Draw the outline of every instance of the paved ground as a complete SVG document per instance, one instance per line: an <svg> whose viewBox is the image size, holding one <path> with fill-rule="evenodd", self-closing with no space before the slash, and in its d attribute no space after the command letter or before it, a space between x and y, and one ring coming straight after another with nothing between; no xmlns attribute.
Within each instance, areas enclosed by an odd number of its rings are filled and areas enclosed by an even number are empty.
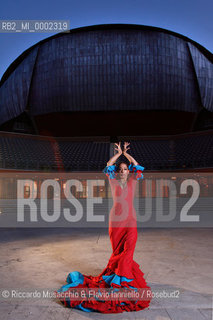
<svg viewBox="0 0 213 320"><path fill-rule="evenodd" d="M45 299L13 299L0 297L0 320L10 320L37 319L41 320L58 319L68 320L75 319L106 319L189 320L198 320L213 319L213 313L212 309L213 299L213 252L212 247L213 229L150 229L138 230L138 239L134 256L134 260L138 263L145 276L147 282L151 287L153 292L172 290L179 292L178 298L153 298L149 309L135 312L116 314L87 313L78 310L66 308L58 301L53 298ZM0 291L16 289L20 290L29 288L32 292L39 288L56 289L65 283L66 275L72 271L79 271L86 274L98 275L106 265L111 254L111 246L107 230L96 229L92 230L76 230L57 228L59 229L1 229L0 236Z"/></svg>

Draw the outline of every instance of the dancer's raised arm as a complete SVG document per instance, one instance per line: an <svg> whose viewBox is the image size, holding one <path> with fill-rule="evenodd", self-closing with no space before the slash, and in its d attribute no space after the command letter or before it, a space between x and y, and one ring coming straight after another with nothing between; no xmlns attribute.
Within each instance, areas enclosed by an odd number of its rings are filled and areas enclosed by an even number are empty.
<svg viewBox="0 0 213 320"><path fill-rule="evenodd" d="M129 161L131 163L134 165L138 165L138 163L132 156L127 153L127 150L131 148L128 148L128 145L131 143L125 142L124 144L124 148L123 153Z"/></svg>
<svg viewBox="0 0 213 320"><path fill-rule="evenodd" d="M117 150L116 148L114 149L118 151L115 155L111 157L109 161L107 162L107 166L109 166L113 165L122 153L122 148L121 150L120 141L119 144L115 143L115 146L117 146Z"/></svg>

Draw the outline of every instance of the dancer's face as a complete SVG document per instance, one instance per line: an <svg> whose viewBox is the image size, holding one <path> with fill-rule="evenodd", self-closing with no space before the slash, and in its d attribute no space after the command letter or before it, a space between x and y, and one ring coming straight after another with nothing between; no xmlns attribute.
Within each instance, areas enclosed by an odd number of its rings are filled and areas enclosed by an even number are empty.
<svg viewBox="0 0 213 320"><path fill-rule="evenodd" d="M122 162L119 166L119 170L118 171L120 180L121 179L126 180L128 176L129 172L129 170L127 164L123 163Z"/></svg>

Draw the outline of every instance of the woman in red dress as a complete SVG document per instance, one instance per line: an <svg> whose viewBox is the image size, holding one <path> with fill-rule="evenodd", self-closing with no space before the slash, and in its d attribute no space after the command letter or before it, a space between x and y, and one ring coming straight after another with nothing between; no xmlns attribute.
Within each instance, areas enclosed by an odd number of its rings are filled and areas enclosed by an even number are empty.
<svg viewBox="0 0 213 320"><path fill-rule="evenodd" d="M87 288L106 289L112 292L127 290L131 295L127 297L123 291L124 295L118 299L104 299L102 294L100 299L95 294L93 298L89 295L85 296L81 299L73 300L64 295L60 299L65 306L82 310L88 312L94 311L104 313L118 313L126 311L138 311L149 307L152 294L151 289L147 284L144 278L144 274L140 269L138 264L133 260L133 256L137 239L137 223L136 214L133 203L136 184L138 180L143 178L142 172L145 168L140 166L132 156L127 153L129 143L124 142L124 151L122 151L120 144L115 144L117 152L108 162L103 171L107 176L110 184L113 200L113 205L110 211L109 220L109 234L112 247L112 253L107 265L101 273L96 277L89 275L85 275L77 271L70 272L67 277L67 285L64 285L56 292L57 294L66 293L76 288ZM114 165L116 161L123 153L130 163L129 167L126 162L120 162L118 166Z"/></svg>

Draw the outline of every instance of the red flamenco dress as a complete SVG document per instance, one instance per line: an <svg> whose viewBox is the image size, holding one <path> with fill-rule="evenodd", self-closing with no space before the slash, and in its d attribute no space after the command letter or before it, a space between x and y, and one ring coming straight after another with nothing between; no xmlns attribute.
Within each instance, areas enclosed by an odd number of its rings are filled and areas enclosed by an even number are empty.
<svg viewBox="0 0 213 320"><path fill-rule="evenodd" d="M133 256L137 239L137 225L136 214L133 203L136 184L138 180L144 178L142 173L144 166L130 164L129 167L130 172L128 178L126 186L122 188L118 179L116 179L115 165L105 167L103 171L108 177L111 189L113 200L113 205L110 211L109 220L109 235L113 251L107 265L101 273L97 276L86 275L79 272L75 271L69 273L66 280L67 284L62 286L59 290L55 291L60 297L61 302L67 307L78 309L87 312L114 313L120 313L126 311L138 311L149 307L152 294L151 289L147 284L144 278L144 274L140 269L138 264L133 260ZM78 289L83 288L96 288L96 290L113 290L111 291L126 290L140 294L135 299L132 294L131 298L126 297L121 299L103 299L103 295L100 297L87 295L80 299L72 299L66 294L76 288ZM64 295L60 296L61 292Z"/></svg>

